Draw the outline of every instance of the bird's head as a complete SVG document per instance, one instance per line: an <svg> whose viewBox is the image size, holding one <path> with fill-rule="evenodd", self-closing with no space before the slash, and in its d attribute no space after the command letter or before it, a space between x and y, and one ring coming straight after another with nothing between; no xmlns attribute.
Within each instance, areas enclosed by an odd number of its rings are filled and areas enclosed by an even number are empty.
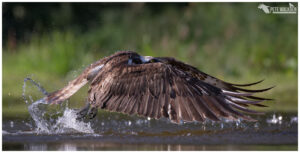
<svg viewBox="0 0 300 153"><path fill-rule="evenodd" d="M90 65L87 72L87 79L90 80L91 80L104 69L109 70L117 66L124 65L132 65L145 64L157 62L160 62L160 60L161 59L150 56L142 56L135 52L131 51L120 51L108 57L106 57Z"/></svg>

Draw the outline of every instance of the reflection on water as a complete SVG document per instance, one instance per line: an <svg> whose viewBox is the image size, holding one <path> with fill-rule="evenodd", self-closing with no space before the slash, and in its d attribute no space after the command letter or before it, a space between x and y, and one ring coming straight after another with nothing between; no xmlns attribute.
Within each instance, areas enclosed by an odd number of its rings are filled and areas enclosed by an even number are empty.
<svg viewBox="0 0 300 153"><path fill-rule="evenodd" d="M10 144L4 146L4 150L22 150L43 151L50 150L63 151L67 150L69 151L92 150L109 150L113 151L118 150L130 150L153 151L184 151L207 150L271 150L275 151L280 150L297 150L297 145L234 145L230 144L226 145L196 145L174 144L133 144L111 143L99 143L95 142L87 143L82 142L80 143L60 143L38 144L33 143L21 145L22 144Z"/></svg>

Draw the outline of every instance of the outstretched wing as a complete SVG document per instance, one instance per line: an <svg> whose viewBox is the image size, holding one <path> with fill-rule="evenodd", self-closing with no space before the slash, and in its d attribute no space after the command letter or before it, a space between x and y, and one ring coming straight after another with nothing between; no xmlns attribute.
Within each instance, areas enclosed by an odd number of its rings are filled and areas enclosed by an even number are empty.
<svg viewBox="0 0 300 153"><path fill-rule="evenodd" d="M269 88L264 89L252 90L242 88L242 87L246 87L258 84L262 82L263 80L258 81L253 83L243 84L235 84L223 81L207 74L198 70L198 69L190 65L184 63L173 58L167 57L163 57L165 58L159 58L163 61L167 61L165 62L167 63L174 66L179 69L188 73L194 77L198 78L200 80L219 88L223 90L231 91L236 92L241 92L239 91L250 93L257 93L266 91L271 89L275 87L274 86ZM265 98L258 97L251 95L247 96L243 96L245 97L242 99L248 98L254 100L271 100L273 99ZM257 104L253 104L253 105L260 106L266 106L258 103ZM243 97L238 97L241 98Z"/></svg>
<svg viewBox="0 0 300 153"><path fill-rule="evenodd" d="M177 65L179 63L158 62L156 63L133 65L122 64L109 70L109 72L104 72L93 80L89 92L89 96L90 100L94 106L111 111L120 112L128 114L134 114L159 119L157 118L165 117L177 123L181 121L203 121L206 119L210 119L216 121L220 120L221 118L234 119L242 118L251 121L256 121L240 112L240 111L248 113L259 114L261 113L245 108L249 104L255 104L262 101L256 101L246 100L247 96L251 96L253 93L242 93L231 91L226 91L221 88L215 86L200 79L194 74Z"/></svg>

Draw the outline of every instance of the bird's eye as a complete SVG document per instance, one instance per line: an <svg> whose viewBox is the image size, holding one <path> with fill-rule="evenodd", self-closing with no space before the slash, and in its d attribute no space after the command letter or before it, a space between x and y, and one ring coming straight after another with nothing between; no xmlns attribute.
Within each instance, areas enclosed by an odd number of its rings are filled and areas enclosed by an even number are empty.
<svg viewBox="0 0 300 153"><path fill-rule="evenodd" d="M150 62L153 63L158 61L155 59L151 59Z"/></svg>
<svg viewBox="0 0 300 153"><path fill-rule="evenodd" d="M142 64L142 63L141 59L137 58L133 58L132 61L134 64Z"/></svg>

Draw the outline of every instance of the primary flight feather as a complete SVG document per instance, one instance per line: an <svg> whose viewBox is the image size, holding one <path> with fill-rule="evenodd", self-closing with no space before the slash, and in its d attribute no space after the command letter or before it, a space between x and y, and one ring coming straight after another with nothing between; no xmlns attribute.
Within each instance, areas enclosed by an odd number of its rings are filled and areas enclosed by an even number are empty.
<svg viewBox="0 0 300 153"><path fill-rule="evenodd" d="M264 107L261 102L270 99L253 96L254 93L266 91L270 89L252 90L241 88L257 84L263 81L247 84L232 84L213 77L200 71L196 68L170 57L158 57L142 56L132 51L120 51L108 57L103 58L87 67L84 72L62 89L47 95L43 100L48 103L55 104L65 101L83 86L90 82L90 87L88 91L87 105L79 113L80 118L84 118L87 114L90 118L94 118L98 109L104 109L116 112L121 112L127 114L136 114L157 119L165 117L176 123L183 121L204 121L207 119L218 121L223 118L233 120L241 118L250 121L256 121L245 114L261 114L263 113L246 108L250 105L254 105Z"/></svg>

